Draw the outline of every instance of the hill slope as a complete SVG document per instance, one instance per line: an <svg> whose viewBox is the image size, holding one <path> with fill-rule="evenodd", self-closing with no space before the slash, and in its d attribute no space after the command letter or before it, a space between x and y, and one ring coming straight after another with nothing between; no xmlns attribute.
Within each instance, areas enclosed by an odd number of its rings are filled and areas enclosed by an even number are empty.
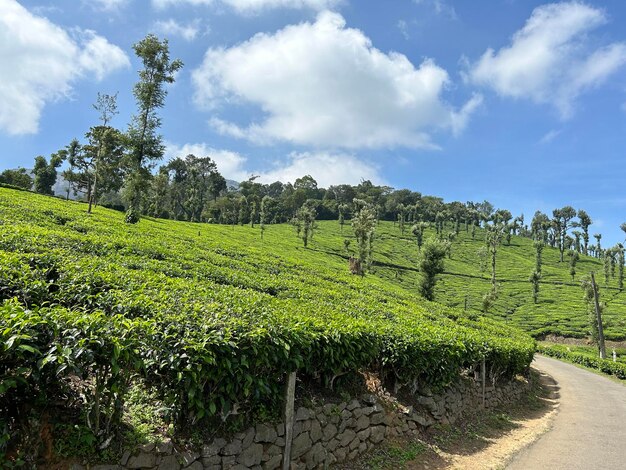
<svg viewBox="0 0 626 470"><path fill-rule="evenodd" d="M602 260L582 255L577 263L575 280L570 277L568 256L561 264L558 250L547 246L543 249L543 270L538 304L534 304L532 298L532 288L529 277L535 266L535 251L532 240L524 237L512 236L510 247L504 241L498 250L496 270L500 296L490 311L489 316L501 319L528 331L535 336L551 334L575 337L583 337L589 334L587 312L580 284L580 279L595 270L600 287L602 301L606 304L604 313L605 333L609 339L626 339L626 292L618 290L617 277L611 277L607 287L604 281L604 269ZM464 309L467 301L467 310L476 313L481 312L483 295L490 290L491 280L490 266L483 270L478 252L484 245L484 231L477 228L474 240L470 233L462 229L452 244L452 258L445 260L445 271L436 287L436 301L448 306ZM415 240L408 225L403 236L397 226L389 222L381 222L377 228L374 244L375 275L413 293L420 274L416 269L419 254ZM354 238L349 222L341 232L338 222L319 222L320 227L311 248L341 256L348 256L343 247L342 237ZM434 229L427 229L423 238L436 235ZM454 229L450 224L443 232L447 233Z"/></svg>
<svg viewBox="0 0 626 470"><path fill-rule="evenodd" d="M339 237L332 232L337 226L323 223L311 249L303 249L290 226L270 226L261 241L259 229L144 219L137 225L125 225L122 213L99 208L89 216L83 204L0 188L0 301L0 332L6 347L1 351L2 379L9 392L0 395L0 405L40 393L39 400L67 388L67 374L77 375L97 384L82 391L89 398L97 388L114 401L131 378L139 376L160 395L178 419L197 419L233 409L255 409L277 403L286 372L298 369L299 375L327 385L346 372L373 369L392 384L442 385L454 379L461 370L477 366L484 358L493 377L524 371L532 358L535 344L528 336L501 323L425 301L386 275L358 277L348 274L345 260L329 251Z"/></svg>

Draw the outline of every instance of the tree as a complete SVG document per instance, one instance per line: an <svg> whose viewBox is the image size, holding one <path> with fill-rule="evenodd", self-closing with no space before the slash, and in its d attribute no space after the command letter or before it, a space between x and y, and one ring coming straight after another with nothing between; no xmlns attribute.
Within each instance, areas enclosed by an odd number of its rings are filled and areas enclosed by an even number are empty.
<svg viewBox="0 0 626 470"><path fill-rule="evenodd" d="M586 278L581 281L581 286L583 290L585 302L586 302L591 332L591 338L598 348L600 358L604 359L606 356L603 328L602 312L604 306L599 302L600 296L598 287L595 281L594 273L592 271L590 278Z"/></svg>
<svg viewBox="0 0 626 470"><path fill-rule="evenodd" d="M359 259L361 266L371 267L372 259L372 249L374 234L377 223L376 210L374 206L363 200L355 199L354 203L356 210L353 214L352 221L352 225L358 245Z"/></svg>
<svg viewBox="0 0 626 470"><path fill-rule="evenodd" d="M578 212L579 225L582 229L583 247L583 252L586 256L588 254L589 232L589 227L592 223L592 219L589 216L584 210L580 209Z"/></svg>
<svg viewBox="0 0 626 470"><path fill-rule="evenodd" d="M618 286L620 290L623 290L624 272L625 254L625 250L623 245L618 243L617 245L618 263Z"/></svg>
<svg viewBox="0 0 626 470"><path fill-rule="evenodd" d="M103 94L98 93L96 103L92 105L95 110L99 112L101 125L99 126L99 130L91 133L97 139L97 149L95 153L94 172L93 187L88 200L88 213L91 213L93 204L97 194L99 180L98 175L104 160L108 152L107 146L110 142L110 138L109 134L115 129L109 128L109 123L114 116L118 114L117 107L117 93L113 95Z"/></svg>
<svg viewBox="0 0 626 470"><path fill-rule="evenodd" d="M604 272L605 284L607 287L609 284L610 275L611 269L611 254L609 250L606 250L604 254L603 263Z"/></svg>
<svg viewBox="0 0 626 470"><path fill-rule="evenodd" d="M83 193L88 203L88 214L92 209L93 205L97 203L97 191L118 191L122 184L121 162L124 156L125 146L124 136L116 129L103 126L97 126L91 128L85 135L87 143L83 145L75 138L64 150L70 168L63 172L63 177L71 183L75 194Z"/></svg>
<svg viewBox="0 0 626 470"><path fill-rule="evenodd" d="M551 225L550 220L547 215L539 211L535 212L535 213L531 223L531 234L534 240L541 240L547 244L548 232Z"/></svg>
<svg viewBox="0 0 626 470"><path fill-rule="evenodd" d="M420 252L423 244L423 236L425 228L427 228L427 223L423 222L418 222L412 226L411 231L416 238L417 243L418 247L418 249Z"/></svg>
<svg viewBox="0 0 626 470"><path fill-rule="evenodd" d="M566 238L568 230L573 226L572 220L577 214L575 209L569 205L562 208L553 210L553 222L555 230L555 234L560 254L560 261L564 262L564 252L566 248Z"/></svg>
<svg viewBox="0 0 626 470"><path fill-rule="evenodd" d="M305 249L306 248L310 239L312 238L315 226L315 222L316 214L315 210L306 204L305 204L297 211L294 223L298 236L302 238Z"/></svg>
<svg viewBox="0 0 626 470"><path fill-rule="evenodd" d="M261 232L261 238L263 239L264 236L265 226L271 220L270 218L272 215L272 208L275 202L273 198L267 195L262 198L260 207L259 220Z"/></svg>
<svg viewBox="0 0 626 470"><path fill-rule="evenodd" d="M536 241L532 244L535 248L536 254L536 262L535 271L539 273L543 272L542 271L542 254L544 246L544 243L541 241Z"/></svg>
<svg viewBox="0 0 626 470"><path fill-rule="evenodd" d="M541 273L535 270L531 274L529 280L531 282L532 286L533 300L535 304L538 303L538 298L540 287L539 288L540 285Z"/></svg>
<svg viewBox="0 0 626 470"><path fill-rule="evenodd" d="M576 270L576 265L579 259L579 253L576 251L570 251L569 255L570 257L570 268L569 272L571 277L573 282L575 280Z"/></svg>
<svg viewBox="0 0 626 470"><path fill-rule="evenodd" d="M35 176L34 183L34 190L39 193L49 195L53 195L53 187L57 178L57 169L63 162L65 158L65 153L61 152L56 153L51 155L49 163L43 156L36 156L33 172Z"/></svg>
<svg viewBox="0 0 626 470"><path fill-rule="evenodd" d="M424 245L419 257L418 268L422 275L418 285L419 291L422 296L428 300L434 300L434 291L437 280L437 276L444 271L444 261L446 254L446 247L442 241L434 238L429 238Z"/></svg>
<svg viewBox="0 0 626 470"><path fill-rule="evenodd" d="M197 157L190 153L184 159L179 157L171 160L165 168L171 176L171 191L174 214L176 218L191 221L201 221L203 212L214 191L212 185L215 181L215 175L219 175L216 163L209 157Z"/></svg>
<svg viewBox="0 0 626 470"><path fill-rule="evenodd" d="M595 251L596 257L601 257L602 255L601 241L602 235L599 233L593 235L596 240L596 247Z"/></svg>
<svg viewBox="0 0 626 470"><path fill-rule="evenodd" d="M133 45L134 51L143 64L143 69L139 73L139 80L135 85L133 91L138 107L138 112L132 119L128 131L129 150L128 173L127 179L129 206L128 222L138 221L141 197L147 186L146 182L150 175L149 170L152 165L163 157L164 149L161 136L156 133L161 123L156 111L164 106L167 91L164 84L173 83L175 79L175 74L184 64L179 60L169 61L169 48L167 40L160 41L156 36L149 34L141 41Z"/></svg>
<svg viewBox="0 0 626 470"><path fill-rule="evenodd" d="M529 281L531 282L533 290L533 297L534 303L538 303L538 297L540 288L540 284L542 269L542 254L544 246L544 242L541 240L537 240L532 244L535 248L536 252L536 263L534 271L531 274Z"/></svg>
<svg viewBox="0 0 626 470"><path fill-rule="evenodd" d="M495 223L487 226L486 234L486 239L485 239L488 250L491 256L492 276L492 289L495 289L496 285L496 257L498 248L501 243L502 239L504 235L505 227L503 223Z"/></svg>
<svg viewBox="0 0 626 470"><path fill-rule="evenodd" d="M19 168L15 170L10 169L4 170L0 175L0 183L10 185L21 188L30 190L33 185L33 180L24 168Z"/></svg>
<svg viewBox="0 0 626 470"><path fill-rule="evenodd" d="M623 222L620 226L620 228L626 235L626 222L624 224Z"/></svg>
<svg viewBox="0 0 626 470"><path fill-rule="evenodd" d="M338 205L338 219L340 226L340 230L342 234L343 231L343 227L345 223L345 218L348 212L349 208L350 207L346 204L342 203Z"/></svg>

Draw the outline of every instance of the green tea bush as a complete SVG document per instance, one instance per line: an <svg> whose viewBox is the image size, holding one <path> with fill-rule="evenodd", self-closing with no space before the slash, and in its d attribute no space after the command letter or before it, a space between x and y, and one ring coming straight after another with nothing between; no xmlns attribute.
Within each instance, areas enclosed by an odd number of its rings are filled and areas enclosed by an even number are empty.
<svg viewBox="0 0 626 470"><path fill-rule="evenodd" d="M538 353L557 358L562 359L594 369L609 375L612 375L622 380L626 380L626 364L619 362L614 362L610 359L603 359L586 354L569 351L566 346L556 345L538 345Z"/></svg>
<svg viewBox="0 0 626 470"><path fill-rule="evenodd" d="M285 226L267 226L263 241L251 227L204 225L145 218L136 224L125 224L123 214L102 208L89 215L81 204L0 188L0 384L0 406L11 426L38 403L81 397L82 422L101 443L120 422L124 398L133 381L138 380L156 394L179 426L204 420L226 421L229 416L279 408L286 374L296 370L303 381L312 380L330 387L336 377L364 370L379 370L383 378L399 385L418 383L435 387L446 385L485 359L494 378L525 372L532 358L536 343L529 336L500 322L472 315L421 299L414 293L377 276L350 276L341 260L316 248L324 243L324 229L304 251Z"/></svg>

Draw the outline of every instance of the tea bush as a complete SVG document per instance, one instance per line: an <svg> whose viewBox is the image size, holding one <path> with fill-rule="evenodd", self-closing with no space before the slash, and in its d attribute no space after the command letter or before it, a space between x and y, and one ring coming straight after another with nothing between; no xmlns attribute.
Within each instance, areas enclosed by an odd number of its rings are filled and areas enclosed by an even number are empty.
<svg viewBox="0 0 626 470"><path fill-rule="evenodd" d="M171 409L179 425L278 406L286 374L297 370L301 378L328 385L342 373L377 369L385 379L399 383L442 386L457 378L460 372L486 360L493 375L510 376L524 371L532 359L536 342L519 330L489 318L474 317L436 303L426 302L413 292L374 274L363 277L348 275L343 259L323 249L324 224L307 250L300 247L284 226L267 226L263 241L252 228L204 225L145 218L135 225L124 224L124 214L99 207L89 216L83 204L0 188L0 396L0 405L11 425L36 404L71 396L83 396L82 414L86 424L100 441L119 423L125 396L132 380L141 379Z"/></svg>

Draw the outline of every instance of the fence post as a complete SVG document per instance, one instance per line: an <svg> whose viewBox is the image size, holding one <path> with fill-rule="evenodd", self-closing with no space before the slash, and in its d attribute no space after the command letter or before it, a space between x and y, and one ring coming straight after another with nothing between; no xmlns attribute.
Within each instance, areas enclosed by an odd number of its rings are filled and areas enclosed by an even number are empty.
<svg viewBox="0 0 626 470"><path fill-rule="evenodd" d="M291 372L288 376L285 392L285 407L284 412L285 434L285 445L283 455L283 470L289 470L291 462L291 449L293 436L294 414L295 391L296 379L296 372Z"/></svg>
<svg viewBox="0 0 626 470"><path fill-rule="evenodd" d="M483 358L481 366L481 371L482 391L482 403L484 409L485 407L485 397L486 377L486 366L485 359Z"/></svg>

